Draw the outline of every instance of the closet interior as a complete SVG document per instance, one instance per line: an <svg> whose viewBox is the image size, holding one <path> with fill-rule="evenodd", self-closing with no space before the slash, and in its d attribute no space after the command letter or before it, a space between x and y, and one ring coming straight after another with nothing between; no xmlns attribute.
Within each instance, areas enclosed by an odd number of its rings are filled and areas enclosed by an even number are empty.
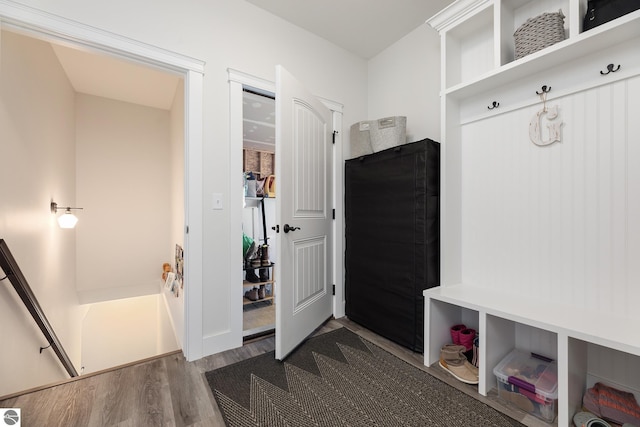
<svg viewBox="0 0 640 427"><path fill-rule="evenodd" d="M276 290L275 265L276 260L274 227L275 219L275 99L272 94L255 91L245 88L243 94L243 179L244 189L242 226L243 230L243 293L242 301L243 307L243 338L248 338L275 330L275 294Z"/></svg>

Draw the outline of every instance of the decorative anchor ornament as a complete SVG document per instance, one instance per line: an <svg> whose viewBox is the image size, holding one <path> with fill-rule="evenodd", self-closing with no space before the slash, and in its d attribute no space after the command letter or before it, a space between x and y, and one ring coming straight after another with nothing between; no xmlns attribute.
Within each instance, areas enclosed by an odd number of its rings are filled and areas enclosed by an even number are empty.
<svg viewBox="0 0 640 427"><path fill-rule="evenodd" d="M535 113L530 122L529 127L529 135L532 142L539 146L544 146L561 141L561 127L564 123L561 121L547 123L547 127L549 135L549 140L542 140L542 129L541 120L543 116L546 116L547 120L552 121L558 118L559 114L559 109L558 105L547 108L546 103L547 94L552 88L546 86L542 86L542 92L535 91L540 97L543 102L543 109Z"/></svg>

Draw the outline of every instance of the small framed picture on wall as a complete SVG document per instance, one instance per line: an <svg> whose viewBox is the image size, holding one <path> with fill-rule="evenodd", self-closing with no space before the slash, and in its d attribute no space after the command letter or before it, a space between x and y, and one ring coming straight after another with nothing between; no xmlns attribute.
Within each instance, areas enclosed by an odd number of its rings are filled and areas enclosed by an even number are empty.
<svg viewBox="0 0 640 427"><path fill-rule="evenodd" d="M184 282L183 278L184 270L184 252L182 247L178 244L176 244L175 257L175 263L176 279L181 289L184 287Z"/></svg>

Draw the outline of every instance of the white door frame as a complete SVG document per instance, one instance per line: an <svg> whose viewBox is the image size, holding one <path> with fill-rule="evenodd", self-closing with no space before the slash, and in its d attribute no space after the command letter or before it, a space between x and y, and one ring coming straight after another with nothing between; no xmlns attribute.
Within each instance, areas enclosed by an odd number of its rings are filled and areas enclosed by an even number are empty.
<svg viewBox="0 0 640 427"><path fill-rule="evenodd" d="M203 270L203 202L202 198L203 186L202 148L203 144L203 84L204 62L74 21L23 5L5 0L0 0L0 27L46 41L80 47L100 54L119 58L149 66L182 76L185 83L185 132L184 136L185 154L185 280L188 285L185 289L184 328L183 352L189 361L203 357L202 296Z"/></svg>
<svg viewBox="0 0 640 427"><path fill-rule="evenodd" d="M242 176L240 172L242 168L243 127L242 93L244 85L254 89L275 95L276 90L275 83L240 71L229 68L230 100L230 170L232 175L229 200L230 206L230 235L242 236ZM344 296L343 275L343 195L342 128L342 117L343 105L333 101L318 97L332 112L333 130L337 131L333 153L333 187L334 206L336 210L336 218L333 222L333 231L334 235L332 252L333 264L333 282L336 286L336 291L333 300L333 314L335 318L343 317L345 312ZM238 285L242 282L242 270L234 263L230 263L229 272L231 290L228 304L230 315L230 331L239 348L242 344L242 287ZM231 238L230 242L229 253L236 254L242 254L242 242L240 238L236 239Z"/></svg>

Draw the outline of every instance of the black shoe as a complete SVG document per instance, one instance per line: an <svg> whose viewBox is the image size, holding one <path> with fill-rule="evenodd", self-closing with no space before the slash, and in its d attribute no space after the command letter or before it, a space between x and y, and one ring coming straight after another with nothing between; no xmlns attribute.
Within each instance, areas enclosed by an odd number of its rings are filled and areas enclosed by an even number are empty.
<svg viewBox="0 0 640 427"><path fill-rule="evenodd" d="M260 282L260 278L256 275L255 270L247 270L246 273L246 279L247 281L252 283L256 283Z"/></svg>
<svg viewBox="0 0 640 427"><path fill-rule="evenodd" d="M261 268L259 271L259 278L261 282L265 282L269 281L269 273L268 269L265 268Z"/></svg>

